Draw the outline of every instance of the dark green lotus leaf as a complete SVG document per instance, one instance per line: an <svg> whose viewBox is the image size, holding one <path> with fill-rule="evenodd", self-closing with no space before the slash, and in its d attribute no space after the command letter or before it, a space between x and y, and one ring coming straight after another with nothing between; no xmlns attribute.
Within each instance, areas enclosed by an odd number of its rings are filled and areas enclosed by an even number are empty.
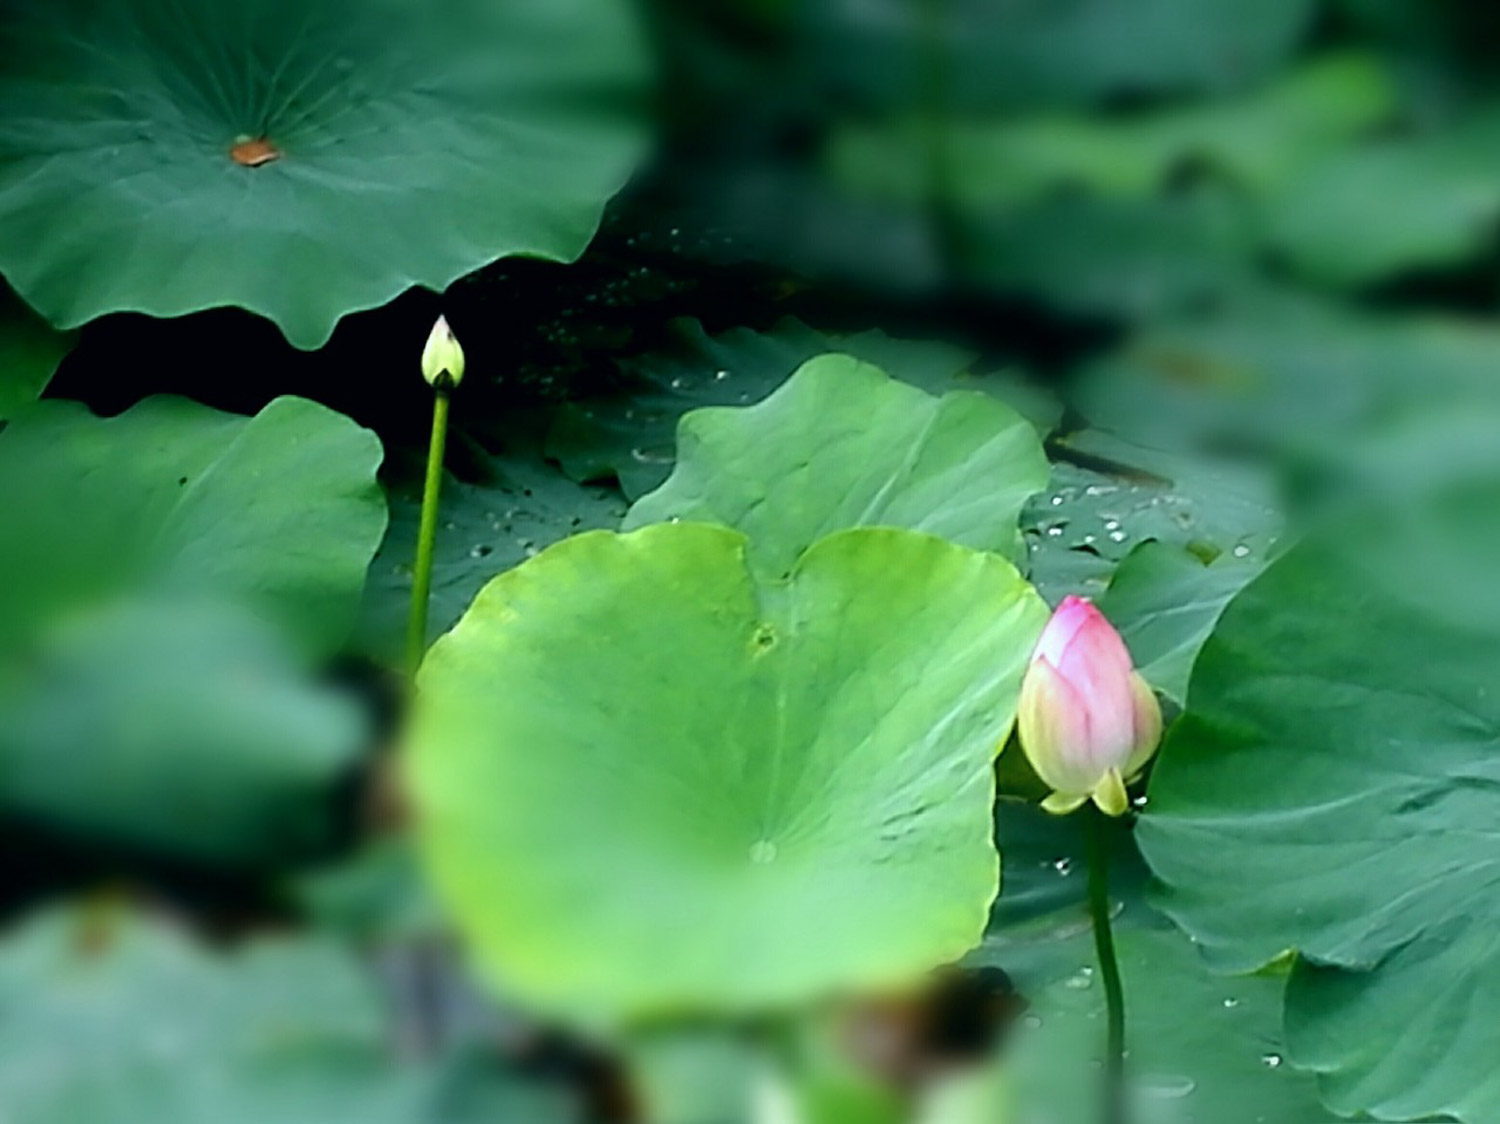
<svg viewBox="0 0 1500 1124"><path fill-rule="evenodd" d="M622 524L625 531L656 522L681 520L721 523L741 531L750 539L750 565L767 578L785 575L809 546L831 532L857 526L903 527L928 533L977 549L998 551L1013 559L1024 550L1016 520L1027 499L1046 485L1050 470L1035 428L1015 411L986 395L970 391L952 392L939 399L886 376L882 371L844 354L810 359L773 395L757 405L743 408L705 408L686 415L678 426L678 462L669 481L634 504Z"/></svg>
<svg viewBox="0 0 1500 1124"><path fill-rule="evenodd" d="M21 407L35 400L50 381L58 365L73 345L73 334L55 331L0 281L0 421L5 420Z"/></svg>
<svg viewBox="0 0 1500 1124"><path fill-rule="evenodd" d="M741 328L710 336L697 321L679 321L673 346L622 364L625 383L612 394L563 406L547 436L546 450L574 479L586 482L616 478L628 498L635 500L667 480L674 460L676 427L681 416L700 406L745 406L765 398L805 362L822 353L841 351L894 374L903 381L933 392L969 386L994 392L1043 425L1049 424L1049 408L1004 379L967 379L973 354L947 343L895 339L875 330L844 337L826 335L790 318L764 334Z"/></svg>
<svg viewBox="0 0 1500 1124"><path fill-rule="evenodd" d="M490 583L458 626L434 645L422 670L407 765L428 864L482 972L497 989L583 1017L612 1019L682 1010L764 1011L845 987L895 982L962 954L979 939L998 873L990 833L994 753L1010 725L1025 663L1047 609L1006 560L909 531L865 528L839 532L812 546L786 581L764 581L748 566L746 538L722 526L657 524L623 536L596 532L568 539Z"/></svg>
<svg viewBox="0 0 1500 1124"><path fill-rule="evenodd" d="M163 853L189 853L202 863L248 862L272 863L325 849L336 836L336 807L327 794L356 759L368 736L365 718L354 702L319 686L276 629L235 605L183 603L121 603L60 625L19 671L0 682L0 803L6 810L81 834L121 840Z"/></svg>
<svg viewBox="0 0 1500 1124"><path fill-rule="evenodd" d="M444 1063L404 1064L391 1057L391 1035L381 997L364 967L346 950L327 940L260 939L229 955L214 955L165 926L130 916L61 910L31 919L0 946L0 1096L11 1124L412 1124L468 1124L482 1120L567 1121L574 1117L552 1098L495 1071L485 1074ZM468 1111L482 1096L489 1114Z"/></svg>
<svg viewBox="0 0 1500 1124"><path fill-rule="evenodd" d="M1065 459L1054 465L1050 488L1031 501L1021 520L1030 546L1031 576L1051 602L1070 592L1097 598L1103 594L1114 568L1143 541L1172 544L1208 561L1225 555L1242 563L1265 558L1280 533L1282 520L1271 475L1263 465L1145 448L1091 429L1058 441L1055 452Z"/></svg>
<svg viewBox="0 0 1500 1124"><path fill-rule="evenodd" d="M1061 5L1054 0L1019 0L999 6L991 0L956 0L932 10L900 0L868 0L862 4L823 2L796 11L807 28L823 80L881 106L900 108L920 107L931 92L926 52L935 38L951 102L966 110L1045 104L1082 104L1120 94L1226 93L1241 89L1270 73L1300 42L1316 9L1311 0L1082 0Z"/></svg>
<svg viewBox="0 0 1500 1124"><path fill-rule="evenodd" d="M487 581L562 538L584 530L615 528L627 508L616 489L577 483L537 455L519 451L488 458L480 481L445 479L442 493L442 521L437 532L428 625L428 642L452 627ZM391 521L387 534L372 564L356 638L359 648L394 663L401 658L412 583L412 570L420 511L420 481L407 488L393 489L390 496Z"/></svg>
<svg viewBox="0 0 1500 1124"><path fill-rule="evenodd" d="M977 217L970 225L971 250L966 262L975 282L1002 295L1030 297L1069 314L1127 319L1158 317L1227 298L1246 285L1257 248L1255 216L1244 200L1218 185L1209 184L1175 198L1111 199L1066 194L1009 212Z"/></svg>
<svg viewBox="0 0 1500 1124"><path fill-rule="evenodd" d="M284 627L308 651L323 655L338 647L353 620L368 563L385 525L384 502L374 478L382 452L375 436L320 405L294 398L277 399L253 418L225 414L182 399L153 398L112 419L96 418L76 402L39 402L0 433L0 486L7 498L5 519L0 522L0 560L7 579L0 587L0 651L24 641L60 618L119 595L150 594L223 597L251 607Z"/></svg>
<svg viewBox="0 0 1500 1124"><path fill-rule="evenodd" d="M1037 202L1062 188L1120 198L1151 198L1167 185L1173 173L1187 167L1209 168L1257 194L1276 189L1389 116L1395 97L1390 78L1373 57L1350 53L1319 58L1245 97L1156 110L1123 117L1054 113L951 123L943 133L952 168L947 189L956 205L979 214ZM932 143L919 120L901 127L861 125L836 136L829 157L835 174L854 191L918 206L929 198L927 147Z"/></svg>
<svg viewBox="0 0 1500 1124"><path fill-rule="evenodd" d="M1098 606L1123 635L1139 670L1152 686L1180 703L1186 699L1188 680L1197 655L1229 600L1264 569L1264 558L1224 554L1208 563L1188 550L1153 540L1140 545L1118 565Z"/></svg>
<svg viewBox="0 0 1500 1124"><path fill-rule="evenodd" d="M1453 129L1432 135L1393 139L1332 154L1291 185L1270 211L1271 242L1312 278L1336 285L1363 285L1413 270L1455 266L1474 259L1490 245L1490 230L1500 213L1500 189L1494 178L1494 150L1500 139L1500 112L1491 109Z"/></svg>
<svg viewBox="0 0 1500 1124"><path fill-rule="evenodd" d="M0 14L0 271L50 321L65 328L122 308L166 316L233 304L273 319L297 347L318 347L344 313L381 304L414 284L438 288L500 256L518 253L567 260L580 253L595 229L603 204L625 179L636 143L626 104L639 76L639 54L627 7L616 0L512 0L503 4L406 0L241 0L183 5L167 0L66 0L45 4L4 0Z"/></svg>
<svg viewBox="0 0 1500 1124"><path fill-rule="evenodd" d="M1161 904L1223 966L1248 970L1294 949L1302 956L1289 984L1286 1013L1291 1059L1321 1073L1323 1093L1332 1108L1395 1120L1438 1113L1476 1124L1500 1115L1500 1083L1490 1062L1500 1050L1500 1030L1487 1012L1500 987L1500 854L1492 844L1500 814L1496 635L1500 633L1492 560L1500 542L1500 496L1489 473L1477 483L1454 483L1416 502L1386 503L1331 526L1287 552L1231 603L1197 661L1187 711L1162 749L1140 833L1146 856L1163 884Z"/></svg>
<svg viewBox="0 0 1500 1124"><path fill-rule="evenodd" d="M1150 1124L1179 1124L1211 1120L1219 1124L1331 1124L1339 1118L1319 1104L1315 1079L1288 1063L1280 1021L1284 972L1225 979L1208 971L1191 943L1145 902L1146 874L1126 823L1110 824L1111 884L1118 948L1127 1001L1128 1069L1134 1118ZM1086 849L1079 817L1049 817L1034 806L1002 800L997 811L997 835L1003 858L1003 891L982 946L968 957L969 964L1002 967L1031 1006L1002 1058L1009 1076L1016 1119L1092 1120L1099 1118L1099 1061L1104 1047L1104 1003L1086 905Z"/></svg>
<svg viewBox="0 0 1500 1124"><path fill-rule="evenodd" d="M1425 315L1371 315L1295 290L1262 288L1241 291L1213 312L1174 316L1149 324L1118 351L1086 366L1074 387L1077 407L1095 425L1147 446L1188 450L1205 446L1251 447L1281 452L1333 445L1381 417L1440 397L1493 395L1493 373L1500 361L1500 332L1484 321Z"/></svg>
<svg viewBox="0 0 1500 1124"><path fill-rule="evenodd" d="M225 414L179 399L151 399L112 419L96 418L74 402L48 401L30 406L0 434L0 486L8 500L0 527L0 782L0 805L48 824L204 862L262 864L300 855L329 841L335 784L363 744L366 728L356 707L311 678L317 660L338 648L356 608L366 566L384 525L384 505L374 478L381 450L373 435L319 405L280 398L252 419Z"/></svg>

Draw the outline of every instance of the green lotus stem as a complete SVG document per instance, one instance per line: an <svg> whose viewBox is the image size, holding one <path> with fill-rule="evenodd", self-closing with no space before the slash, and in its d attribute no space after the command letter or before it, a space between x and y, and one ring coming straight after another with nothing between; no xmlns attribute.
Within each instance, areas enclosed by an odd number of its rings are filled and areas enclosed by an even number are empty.
<svg viewBox="0 0 1500 1124"><path fill-rule="evenodd" d="M1104 1098L1102 1124L1126 1124L1127 1102L1125 1080L1125 1013L1123 987L1113 938L1108 887L1108 817L1094 806L1084 808L1088 845L1088 899L1099 969L1107 1004L1107 1041L1104 1065Z"/></svg>
<svg viewBox="0 0 1500 1124"><path fill-rule="evenodd" d="M408 625L406 661L408 673L414 676L425 654L428 611L448 422L451 390L461 381L464 370L464 354L445 319L439 316L424 348L421 362L424 379L434 388L434 410L425 476Z"/></svg>
<svg viewBox="0 0 1500 1124"><path fill-rule="evenodd" d="M440 506L440 494L449 410L450 392L439 387L435 392L433 419L423 493L409 617L407 652L407 668L414 675L425 654L428 610L437 525Z"/></svg>

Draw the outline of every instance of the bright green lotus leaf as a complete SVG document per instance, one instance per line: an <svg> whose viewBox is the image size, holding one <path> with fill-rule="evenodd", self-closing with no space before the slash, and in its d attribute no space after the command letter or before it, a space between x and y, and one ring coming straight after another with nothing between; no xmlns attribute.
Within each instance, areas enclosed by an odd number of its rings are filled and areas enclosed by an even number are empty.
<svg viewBox="0 0 1500 1124"><path fill-rule="evenodd" d="M345 312L380 305L414 284L438 288L503 255L520 253L569 261L590 241L604 203L628 173L638 137L626 110L642 67L629 9L617 0L517 0L487 5L456 0L437 9L418 0L251 0L183 6L168 0L66 0L40 5L8 0L0 8L0 155L0 272L54 324L67 327L122 308L169 316L222 305L241 306L275 321L292 343L309 349L324 342Z"/></svg>
<svg viewBox="0 0 1500 1124"><path fill-rule="evenodd" d="M327 848L339 825L332 789L356 760L368 736L364 716L353 701L318 685L275 629L236 605L129 602L78 617L58 627L20 670L0 681L0 805L7 811L86 835L118 839L162 853L188 854L203 863L274 862Z"/></svg>
<svg viewBox="0 0 1500 1124"><path fill-rule="evenodd" d="M812 546L785 581L765 581L748 565L745 537L719 525L681 523L572 537L492 581L457 627L433 647L421 672L407 765L428 864L481 970L494 986L532 1003L606 1021L687 1009L745 1011L780 1007L840 988L894 982L961 955L979 938L998 872L990 831L994 753L1011 724L1022 671L1047 610L1006 560L909 531L865 528L839 532Z"/></svg>
<svg viewBox="0 0 1500 1124"><path fill-rule="evenodd" d="M0 281L0 422L39 396L72 346L74 336L53 329Z"/></svg>
<svg viewBox="0 0 1500 1124"><path fill-rule="evenodd" d="M1221 966L1248 970L1294 949L1302 956L1289 984L1286 1014L1291 1060L1318 1071L1330 1107L1395 1120L1440 1113L1474 1124L1500 1116L1500 1082L1490 1061L1500 1052L1500 1030L1488 1013L1500 988L1500 854L1492 845L1500 814L1500 759L1496 755L1499 607L1494 596L1493 557L1500 544L1500 497L1489 474L1477 484L1453 484L1417 503L1388 504L1333 525L1290 550L1230 604L1195 665L1188 708L1161 751L1140 833L1145 854L1163 885L1161 904Z"/></svg>
<svg viewBox="0 0 1500 1124"><path fill-rule="evenodd" d="M1315 1079L1289 1063L1280 1022L1284 972L1225 979L1207 970L1192 944L1144 901L1147 878L1126 822L1108 825L1114 922L1127 1005L1127 1071L1134 1118L1148 1124L1212 1121L1222 1124L1332 1124L1339 1118L1319 1104ZM1086 846L1080 817L1051 817L1034 806L1001 800L996 816L1004 888L982 946L968 957L969 964L1003 967L1030 1005L1001 1058L1009 1076L1015 1119L1086 1121L1098 1119L1100 1059L1104 1048L1104 1003L1086 905Z"/></svg>
<svg viewBox="0 0 1500 1124"><path fill-rule="evenodd" d="M24 641L61 617L120 595L149 594L222 597L248 605L284 627L307 651L322 654L337 648L353 619L367 566L386 523L384 502L374 477L382 452L375 436L324 407L298 398L278 398L253 418L222 413L182 399L154 397L111 419L96 418L75 402L40 402L0 432L0 490L6 497L6 518L0 522L0 650Z"/></svg>
<svg viewBox="0 0 1500 1124"><path fill-rule="evenodd" d="M1139 671L1153 687L1179 702L1186 700L1188 681L1196 657L1229 600L1264 568L1264 559L1226 553L1206 564L1192 552L1153 540L1140 545L1118 565L1098 606L1124 637Z"/></svg>
<svg viewBox="0 0 1500 1124"><path fill-rule="evenodd" d="M483 1120L568 1121L575 1118L555 1099L496 1070L484 1074L445 1064L408 1064L393 1058L386 1005L367 969L349 951L328 940L259 939L230 954L215 954L161 924L132 916L84 911L56 911L32 918L0 944L0 1096L11 1124L414 1124L469 1124ZM490 1114L467 1111L482 1098Z"/></svg>
<svg viewBox="0 0 1500 1124"><path fill-rule="evenodd" d="M859 526L891 526L923 531L976 549L995 550L1013 558L1024 550L1016 520L1027 499L1046 485L1050 469L1034 427L1017 413L987 395L964 390L935 398L847 355L832 354L808 361L781 388L758 405L742 408L705 408L686 415L678 428L678 462L668 482L632 505L622 529L675 520L722 523L744 532L750 540L750 564L766 578L785 576L808 546L833 531Z"/></svg>

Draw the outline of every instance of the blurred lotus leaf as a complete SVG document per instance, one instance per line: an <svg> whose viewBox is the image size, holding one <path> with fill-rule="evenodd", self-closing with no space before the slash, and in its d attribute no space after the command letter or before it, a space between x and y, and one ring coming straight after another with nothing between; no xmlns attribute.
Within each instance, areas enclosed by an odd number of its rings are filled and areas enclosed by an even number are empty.
<svg viewBox="0 0 1500 1124"><path fill-rule="evenodd" d="M1479 1124L1500 1114L1500 1088L1493 1065L1500 1037L1485 1000L1500 993L1500 853L1492 846L1500 809L1495 730L1500 723L1495 636L1500 630L1492 561L1500 540L1500 496L1490 470L1421 496L1384 500L1330 524L1294 547L1230 603L1194 668L1188 709L1163 748L1139 831L1145 854L1163 887L1159 902L1221 970L1252 970L1294 948L1299 955L1285 995L1289 1060L1319 1072L1324 1099L1337 1112L1401 1120L1438 1116Z"/></svg>
<svg viewBox="0 0 1500 1124"><path fill-rule="evenodd" d="M784 580L766 580L748 564L746 538L723 526L657 524L623 536L597 532L568 539L490 583L458 626L433 647L422 670L407 764L429 867L482 971L496 988L582 1018L610 1020L675 1012L772 1010L845 987L894 983L961 955L977 941L998 882L990 831L994 753L1011 724L1024 662L1047 614L1043 602L1007 561L909 531L864 528L838 532L811 546Z"/></svg>
<svg viewBox="0 0 1500 1124"><path fill-rule="evenodd" d="M72 346L72 334L53 330L0 281L0 421L4 421L20 408L37 399Z"/></svg>
<svg viewBox="0 0 1500 1124"><path fill-rule="evenodd" d="M750 540L749 564L763 577L782 578L811 544L835 530L859 526L903 527L928 533L977 549L998 551L1014 560L1025 551L1016 520L1027 499L1046 485L1050 470L1034 427L1009 407L977 391L954 391L938 399L849 356L834 354L809 360L772 396L752 407L699 409L683 417L678 430L679 457L671 479L631 507L622 527L627 530L655 522L681 520L722 523L742 531Z"/></svg>
<svg viewBox="0 0 1500 1124"><path fill-rule="evenodd" d="M348 701L324 692L307 677L317 660L337 649L353 617L368 562L384 526L384 505L374 478L382 451L374 436L319 405L279 398L253 419L225 414L178 399L157 398L108 420L95 417L74 403L47 401L28 408L0 434L0 484L8 498L0 540L0 807L186 857L223 862L267 860L314 845L328 834L326 790L360 745L364 722Z"/></svg>
<svg viewBox="0 0 1500 1124"><path fill-rule="evenodd" d="M0 1092L10 1124L337 1124L454 1124L477 1119L561 1122L573 1119L554 1099L492 1073L480 1091L456 1066L395 1064L380 997L359 960L330 940L260 939L231 954L215 954L162 924L125 914L81 909L44 914L29 921L0 945ZM488 1095L491 1116L471 1116L455 1109L479 1094Z"/></svg>
<svg viewBox="0 0 1500 1124"><path fill-rule="evenodd" d="M881 107L911 107L930 95L934 59L953 105L970 110L1092 103L1118 95L1159 95L1194 92L1223 94L1242 89L1269 74L1299 43L1316 13L1314 0L1016 0L999 5L992 0L951 0L942 4L918 4L902 0L821 0L799 7L797 17L815 50L824 83Z"/></svg>
<svg viewBox="0 0 1500 1124"><path fill-rule="evenodd" d="M1406 272L1451 267L1471 261L1492 244L1495 222L1500 219L1500 180L1495 153L1500 143L1500 111L1492 106L1455 126L1430 133L1384 139L1376 143L1330 152L1287 188L1271 210L1268 233L1272 244L1313 280L1335 285L1368 285Z"/></svg>
<svg viewBox="0 0 1500 1124"><path fill-rule="evenodd" d="M1243 97L1127 115L1040 114L1021 117L955 121L942 125L942 138L951 168L948 190L965 209L984 211L1034 202L1062 188L1117 197L1150 197L1166 186L1172 175L1192 166L1207 167L1257 193L1274 190L1326 156L1328 151L1368 132L1391 114L1395 99L1390 78L1374 58L1360 53L1322 57ZM840 179L864 193L919 202L931 188L924 180L931 163L922 156L933 142L924 123L916 119L900 127L851 127L836 138L829 157Z"/></svg>
<svg viewBox="0 0 1500 1124"><path fill-rule="evenodd" d="M0 228L0 272L53 323L66 328L118 309L170 316L222 305L238 305L274 320L292 343L308 349L324 342L344 313L381 304L414 284L438 288L500 256L519 253L568 260L580 253L630 167L638 133L627 109L642 69L629 11L619 0L515 0L499 5L456 0L251 0L183 5L167 0L3 0L0 11Z"/></svg>

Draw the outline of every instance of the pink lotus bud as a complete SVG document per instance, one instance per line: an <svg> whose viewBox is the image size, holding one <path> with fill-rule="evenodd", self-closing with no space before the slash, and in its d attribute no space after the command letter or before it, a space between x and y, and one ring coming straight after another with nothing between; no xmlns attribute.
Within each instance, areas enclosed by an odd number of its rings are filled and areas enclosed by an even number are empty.
<svg viewBox="0 0 1500 1124"><path fill-rule="evenodd" d="M1070 595L1058 606L1038 640L1021 689L1018 711L1018 731L1022 748L1038 776L1055 791L1042 803L1046 810L1063 814L1091 799L1108 815L1121 815L1129 808L1125 782L1139 773L1155 751L1161 737L1162 719L1156 696L1134 668L1124 641L1099 611L1085 599Z"/></svg>

